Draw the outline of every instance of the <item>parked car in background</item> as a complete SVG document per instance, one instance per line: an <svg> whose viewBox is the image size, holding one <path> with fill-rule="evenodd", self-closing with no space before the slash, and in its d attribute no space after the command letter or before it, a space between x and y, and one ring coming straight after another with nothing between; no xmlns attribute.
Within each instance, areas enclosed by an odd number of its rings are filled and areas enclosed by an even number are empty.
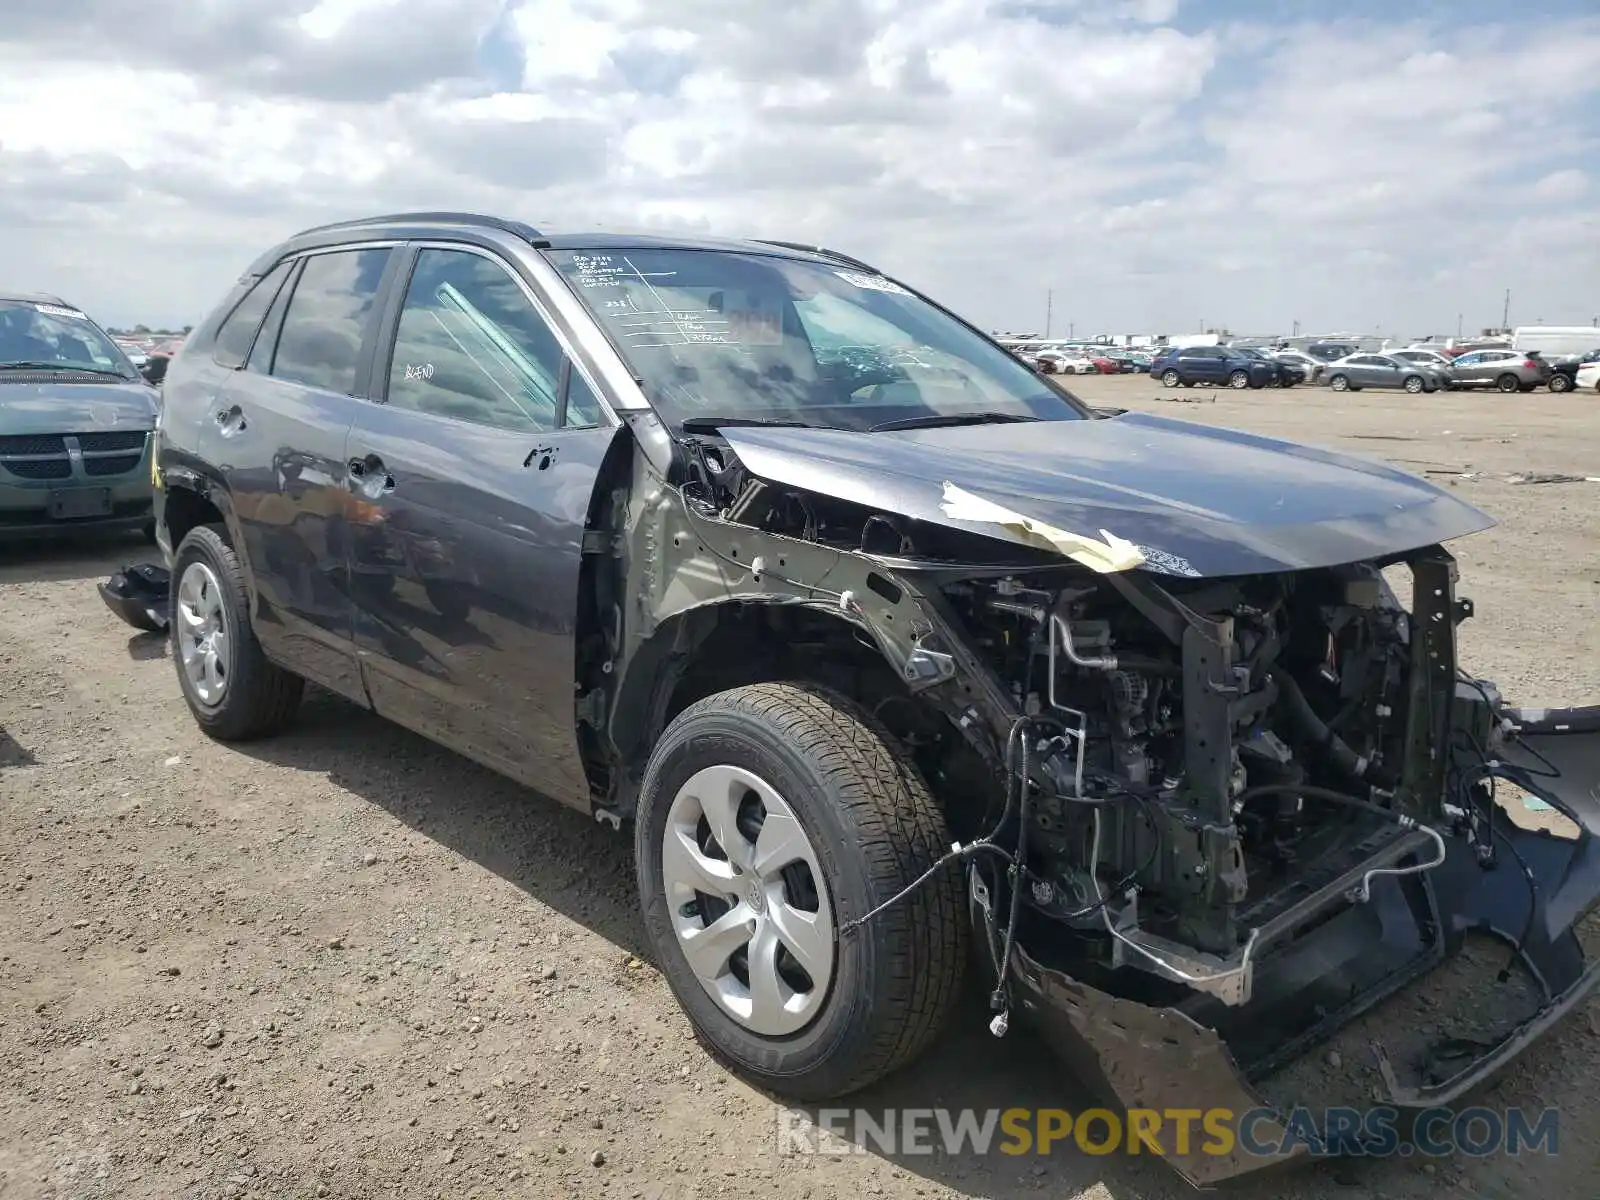
<svg viewBox="0 0 1600 1200"><path fill-rule="evenodd" d="M1308 355L1322 362L1327 363L1349 356L1358 352L1360 348L1355 343L1346 341L1320 341L1309 344L1305 350Z"/></svg>
<svg viewBox="0 0 1600 1200"><path fill-rule="evenodd" d="M1530 390L1549 381L1551 374L1550 364L1538 356L1507 349L1486 349L1466 352L1453 360L1452 375L1456 386L1463 388L1479 388L1492 387L1504 394Z"/></svg>
<svg viewBox="0 0 1600 1200"><path fill-rule="evenodd" d="M1600 358L1586 362L1576 370L1574 378L1574 387L1578 390L1600 392Z"/></svg>
<svg viewBox="0 0 1600 1200"><path fill-rule="evenodd" d="M1327 386L1334 391L1354 391L1370 387L1403 390L1411 394L1430 393L1443 389L1447 386L1445 370L1432 365L1414 363L1387 355L1374 353L1356 353L1326 365L1324 376Z"/></svg>
<svg viewBox="0 0 1600 1200"><path fill-rule="evenodd" d="M1580 369L1587 364L1600 362L1600 346L1582 354L1562 356L1548 360L1551 372L1547 385L1550 391L1558 393L1570 391L1578 386L1576 377Z"/></svg>
<svg viewBox="0 0 1600 1200"><path fill-rule="evenodd" d="M1453 366L1453 359L1435 350L1422 347L1410 347L1385 352L1391 357L1420 365L1427 365L1442 369L1448 369Z"/></svg>
<svg viewBox="0 0 1600 1200"><path fill-rule="evenodd" d="M1305 382L1318 383L1326 363L1299 350L1284 349L1271 352L1271 356L1280 362L1299 367L1303 373Z"/></svg>
<svg viewBox="0 0 1600 1200"><path fill-rule="evenodd" d="M0 538L56 534L77 529L150 529L152 510L149 446L158 411L158 396L120 349L85 313L52 294L0 293Z"/></svg>
<svg viewBox="0 0 1600 1200"><path fill-rule="evenodd" d="M1095 369L1101 374L1117 374L1121 372L1120 363L1114 358L1104 355L1090 355L1089 360Z"/></svg>
<svg viewBox="0 0 1600 1200"><path fill-rule="evenodd" d="M1275 365L1225 346L1192 346L1167 351L1158 357L1152 365L1151 373L1165 386L1172 387L1208 383L1240 389L1266 387L1278 377Z"/></svg>
<svg viewBox="0 0 1600 1200"><path fill-rule="evenodd" d="M1079 351L1069 350L1043 350L1037 356L1042 364L1047 362L1048 368L1044 373L1065 374L1095 374L1100 370L1093 361Z"/></svg>
<svg viewBox="0 0 1600 1200"><path fill-rule="evenodd" d="M1292 387L1307 380L1308 372L1299 365L1285 361L1264 350L1253 348L1236 348L1237 352L1266 364L1273 373L1271 382L1274 387Z"/></svg>

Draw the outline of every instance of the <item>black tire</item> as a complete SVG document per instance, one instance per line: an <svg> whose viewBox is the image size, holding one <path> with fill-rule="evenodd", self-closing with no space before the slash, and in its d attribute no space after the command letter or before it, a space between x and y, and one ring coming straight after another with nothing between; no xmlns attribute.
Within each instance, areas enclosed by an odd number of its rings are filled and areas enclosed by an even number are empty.
<svg viewBox="0 0 1600 1200"><path fill-rule="evenodd" d="M207 735L221 741L241 741L267 736L280 730L293 718L303 694L304 680L269 661L262 652L250 622L250 604L241 566L220 524L194 527L181 541L174 554L169 597L169 635L172 656L182 691L196 722ZM228 683L220 702L213 706L202 703L185 671L179 640L179 589L185 569L196 560L207 564L222 586L221 606L229 650Z"/></svg>
<svg viewBox="0 0 1600 1200"><path fill-rule="evenodd" d="M1181 379L1177 371L1174 369L1169 368L1162 373L1161 382L1164 386L1171 387L1175 387L1179 386Z"/></svg>
<svg viewBox="0 0 1600 1200"><path fill-rule="evenodd" d="M1508 372L1499 376L1496 381L1496 387L1501 393L1506 394L1518 392L1522 386L1519 377L1513 373Z"/></svg>
<svg viewBox="0 0 1600 1200"><path fill-rule="evenodd" d="M1228 384L1231 388L1238 389L1243 389L1250 386L1251 382L1249 373L1243 370L1236 370L1229 375Z"/></svg>
<svg viewBox="0 0 1600 1200"><path fill-rule="evenodd" d="M1345 392L1351 389L1348 377L1343 374L1335 374L1329 378L1328 385L1331 390L1338 392Z"/></svg>
<svg viewBox="0 0 1600 1200"><path fill-rule="evenodd" d="M1402 385L1405 391L1411 394L1419 394L1426 390L1426 384L1424 379L1418 375L1409 375L1405 377Z"/></svg>
<svg viewBox="0 0 1600 1200"><path fill-rule="evenodd" d="M647 764L636 820L636 867L645 924L657 961L702 1044L716 1057L760 1086L795 1100L818 1101L857 1091L915 1058L936 1037L958 993L967 958L968 935L961 874L954 864L866 925L836 937L836 961L823 1008L799 1031L781 1038L755 1034L734 1020L709 996L690 967L672 924L661 857L669 810L682 784L707 766L738 765L769 782L791 807L815 850L837 927L888 900L922 874L946 851L951 840L943 817L913 766L866 714L844 698L806 685L764 682L719 693L688 707L665 730Z"/></svg>
<svg viewBox="0 0 1600 1200"><path fill-rule="evenodd" d="M1547 387L1553 393L1563 393L1573 390L1575 383L1573 378L1562 373L1552 374Z"/></svg>
<svg viewBox="0 0 1600 1200"><path fill-rule="evenodd" d="M143 523L140 529L141 536L148 542L155 543L157 539L156 523L153 518Z"/></svg>

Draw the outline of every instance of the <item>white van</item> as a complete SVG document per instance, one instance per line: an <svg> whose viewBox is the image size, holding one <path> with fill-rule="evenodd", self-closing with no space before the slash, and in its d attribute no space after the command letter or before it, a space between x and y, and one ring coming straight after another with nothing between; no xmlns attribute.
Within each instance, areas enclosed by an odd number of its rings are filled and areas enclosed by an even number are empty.
<svg viewBox="0 0 1600 1200"><path fill-rule="evenodd" d="M1548 361L1565 356L1584 354L1600 345L1600 328L1592 326L1568 327L1540 326L1523 326L1513 330L1512 348L1521 353L1538 352Z"/></svg>

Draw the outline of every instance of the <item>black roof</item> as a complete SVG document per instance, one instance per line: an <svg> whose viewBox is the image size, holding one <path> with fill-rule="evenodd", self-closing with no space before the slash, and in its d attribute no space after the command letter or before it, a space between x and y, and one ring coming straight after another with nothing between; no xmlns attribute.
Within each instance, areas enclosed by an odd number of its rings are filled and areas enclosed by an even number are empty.
<svg viewBox="0 0 1600 1200"><path fill-rule="evenodd" d="M16 291L0 288L0 301L5 301L38 304L47 304L63 307L77 308L54 294L31 292Z"/></svg>
<svg viewBox="0 0 1600 1200"><path fill-rule="evenodd" d="M712 250L762 254L844 264L867 271L876 270L861 261L832 250L784 241L723 239L659 233L606 231L578 232L548 232L519 221L483 214L431 211L365 217L316 227L298 233L253 263L250 274L261 274L285 253L368 237L375 239L428 237L445 229L459 237L470 237L474 231L493 231L512 235L539 249L639 249L650 248Z"/></svg>

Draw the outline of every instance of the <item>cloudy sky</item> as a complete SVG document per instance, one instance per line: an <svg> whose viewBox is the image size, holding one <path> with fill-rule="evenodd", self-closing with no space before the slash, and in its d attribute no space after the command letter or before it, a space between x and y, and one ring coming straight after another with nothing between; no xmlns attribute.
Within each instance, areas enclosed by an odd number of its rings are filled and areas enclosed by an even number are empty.
<svg viewBox="0 0 1600 1200"><path fill-rule="evenodd" d="M1439 0L452 0L9 0L0 33L0 285L58 291L109 324L194 322L256 253L296 229L340 217L419 208L492 210L558 228L671 228L821 242L868 259L991 328L1040 329L1051 288L1056 332L1185 331L1222 323L1239 332L1378 328L1405 336L1497 324L1508 286L1513 323L1587 324L1600 315L1600 23L1591 0Z"/></svg>

